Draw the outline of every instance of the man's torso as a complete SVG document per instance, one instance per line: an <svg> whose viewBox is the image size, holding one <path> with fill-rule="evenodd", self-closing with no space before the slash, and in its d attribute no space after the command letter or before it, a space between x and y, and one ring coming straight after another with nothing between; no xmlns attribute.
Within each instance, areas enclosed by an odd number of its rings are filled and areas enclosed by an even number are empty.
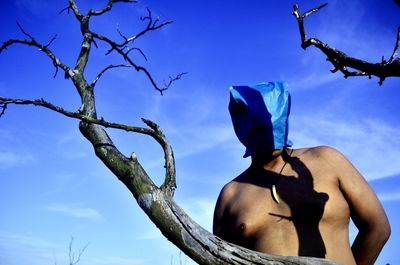
<svg viewBox="0 0 400 265"><path fill-rule="evenodd" d="M348 227L350 216L349 207L340 190L340 184L334 168L322 159L318 159L318 150L300 149L294 152L281 174L265 170L257 170L250 168L226 186L233 195L225 209L222 221L225 239L232 242L257 251L278 255L293 256L297 255L319 257L335 260L345 264L355 264L348 240ZM274 200L271 189L274 184L280 204Z"/></svg>

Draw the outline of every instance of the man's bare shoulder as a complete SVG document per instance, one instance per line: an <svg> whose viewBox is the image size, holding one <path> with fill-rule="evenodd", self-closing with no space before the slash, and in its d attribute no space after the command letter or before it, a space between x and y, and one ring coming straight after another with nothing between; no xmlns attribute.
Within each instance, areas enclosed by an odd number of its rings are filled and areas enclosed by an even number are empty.
<svg viewBox="0 0 400 265"><path fill-rule="evenodd" d="M238 190L238 186L242 177L242 174L241 174L226 184L225 184L220 193L220 197L227 199L234 197Z"/></svg>
<svg viewBox="0 0 400 265"><path fill-rule="evenodd" d="M334 148L329 146L315 146L317 147L313 147L294 149L292 155L292 156L301 158L302 159L310 159L325 160L325 162L332 163L336 163L340 160L342 160L345 158L341 152Z"/></svg>

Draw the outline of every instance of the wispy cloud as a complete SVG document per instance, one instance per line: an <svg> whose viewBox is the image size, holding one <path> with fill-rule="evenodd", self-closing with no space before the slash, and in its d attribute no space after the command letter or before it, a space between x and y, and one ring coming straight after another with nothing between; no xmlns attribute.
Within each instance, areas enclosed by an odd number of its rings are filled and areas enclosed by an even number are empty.
<svg viewBox="0 0 400 265"><path fill-rule="evenodd" d="M297 91L302 90L311 90L316 88L320 88L332 82L334 82L338 80L344 78L339 74L333 74L326 70L327 67L321 67L321 64L317 65L312 71L306 72L309 74L308 75L301 77L297 79L288 79L289 84ZM321 59L320 58L316 58L316 60L320 61ZM326 63L324 62L322 61L322 63Z"/></svg>
<svg viewBox="0 0 400 265"><path fill-rule="evenodd" d="M23 165L34 161L34 157L31 155L27 153L20 153L8 151L1 151L0 149L0 169L6 169Z"/></svg>
<svg viewBox="0 0 400 265"><path fill-rule="evenodd" d="M89 257L85 258L85 264L94 265L110 265L108 264L117 265L137 265L152 264L151 259L143 259L137 258L139 259L133 258L128 258L113 256L105 256L107 257L95 258L91 258Z"/></svg>
<svg viewBox="0 0 400 265"><path fill-rule="evenodd" d="M173 146L176 159L184 158L196 155L203 152L211 150L219 146L227 148L237 144L237 140L227 114L227 106L224 106L222 112L220 101L215 94L210 95L206 89L201 89L201 84L199 88L194 90L189 93L185 91L184 93L168 95L168 98L155 98L151 103L152 107L149 111L149 116L158 121L162 121L162 127L170 142ZM162 165L164 160L161 158L146 164L149 168ZM181 112L176 110L176 101L180 99L180 104Z"/></svg>
<svg viewBox="0 0 400 265"><path fill-rule="evenodd" d="M80 218L97 220L101 220L104 218L103 217L99 212L94 209L90 208L84 208L65 205L53 205L45 207L45 209L51 212L61 213L70 216Z"/></svg>
<svg viewBox="0 0 400 265"><path fill-rule="evenodd" d="M328 145L335 147L346 155L368 180L383 178L398 174L400 171L400 152L398 148L400 145L400 128L396 128L377 120L351 121L347 121L335 119L321 115L314 115L312 116L294 116L292 125L292 132L289 137L296 143L296 147L303 146ZM382 156L382 159L377 159L377 155Z"/></svg>
<svg viewBox="0 0 400 265"><path fill-rule="evenodd" d="M0 137L1 141L10 141L14 140L15 137L14 137L12 132L10 130L0 129ZM1 84L0 86L0 92L1 90Z"/></svg>
<svg viewBox="0 0 400 265"><path fill-rule="evenodd" d="M142 240L153 240L163 238L163 236L159 230L155 227L153 228L155 229L151 229L146 231L135 238L135 239Z"/></svg>
<svg viewBox="0 0 400 265"><path fill-rule="evenodd" d="M37 0L16 0L15 3L20 12L23 12L23 14L27 14L37 16L49 15L50 11L52 10L50 5L45 4L43 1Z"/></svg>
<svg viewBox="0 0 400 265"><path fill-rule="evenodd" d="M180 141L176 147L177 150L179 150L178 157L184 157L199 153L208 150L215 148L218 145L224 145L228 142L232 141L236 141L235 135L233 129L231 125L222 125L224 124L212 125L202 124L195 127L186 127L179 130L180 137Z"/></svg>
<svg viewBox="0 0 400 265"><path fill-rule="evenodd" d="M378 198L383 202L400 201L400 191L396 191L394 192L381 192L377 194Z"/></svg>
<svg viewBox="0 0 400 265"><path fill-rule="evenodd" d="M188 214L200 225L206 229L210 231L212 231L213 214L214 210L215 202L213 199L207 198L191 198L181 203L182 208L185 209Z"/></svg>
<svg viewBox="0 0 400 265"><path fill-rule="evenodd" d="M64 250L65 246L50 240L30 235L14 234L8 232L0 231L0 264L14 265L29 264L35 265L44 264L53 264L56 256L55 252L60 252L64 254Z"/></svg>
<svg viewBox="0 0 400 265"><path fill-rule="evenodd" d="M237 147L237 140L232 127L224 124L210 124L202 123L190 126L178 126L172 131L166 132L169 137L170 141L173 145L174 154L176 159L181 159L195 155L218 148L223 148L227 149ZM164 158L161 156L146 162L145 163L147 169L151 169L162 166L164 163Z"/></svg>
<svg viewBox="0 0 400 265"><path fill-rule="evenodd" d="M41 238L23 235L9 234L11 233L0 232L0 242L2 246L4 244L2 243L13 244L17 244L31 247L40 248L58 248L65 247L61 244L60 244Z"/></svg>

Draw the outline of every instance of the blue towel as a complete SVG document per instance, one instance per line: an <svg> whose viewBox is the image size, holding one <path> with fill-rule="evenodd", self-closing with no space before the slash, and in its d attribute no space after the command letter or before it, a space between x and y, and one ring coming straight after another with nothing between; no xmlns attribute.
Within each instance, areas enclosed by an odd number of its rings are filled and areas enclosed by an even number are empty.
<svg viewBox="0 0 400 265"><path fill-rule="evenodd" d="M251 156L257 153L269 153L273 150L278 150L283 148L292 146L292 142L288 138L288 118L290 111L291 101L287 82L283 81L276 81L262 83L250 86L234 86L230 87L230 95L229 110L236 135L246 148L245 157Z"/></svg>

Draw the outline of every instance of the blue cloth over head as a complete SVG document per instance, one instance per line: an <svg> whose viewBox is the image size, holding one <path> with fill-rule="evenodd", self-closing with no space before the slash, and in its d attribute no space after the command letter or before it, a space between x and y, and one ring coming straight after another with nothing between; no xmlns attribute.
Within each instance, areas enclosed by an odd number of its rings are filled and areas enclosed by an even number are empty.
<svg viewBox="0 0 400 265"><path fill-rule="evenodd" d="M288 117L290 113L291 101L290 95L288 91L288 84L284 81L276 81L274 82L267 82L249 86L234 86L230 87L230 96L229 109L235 132L240 141L247 148L244 157L252 156L257 153L269 153L273 150L278 150L283 148L292 146L292 142L288 138Z"/></svg>

